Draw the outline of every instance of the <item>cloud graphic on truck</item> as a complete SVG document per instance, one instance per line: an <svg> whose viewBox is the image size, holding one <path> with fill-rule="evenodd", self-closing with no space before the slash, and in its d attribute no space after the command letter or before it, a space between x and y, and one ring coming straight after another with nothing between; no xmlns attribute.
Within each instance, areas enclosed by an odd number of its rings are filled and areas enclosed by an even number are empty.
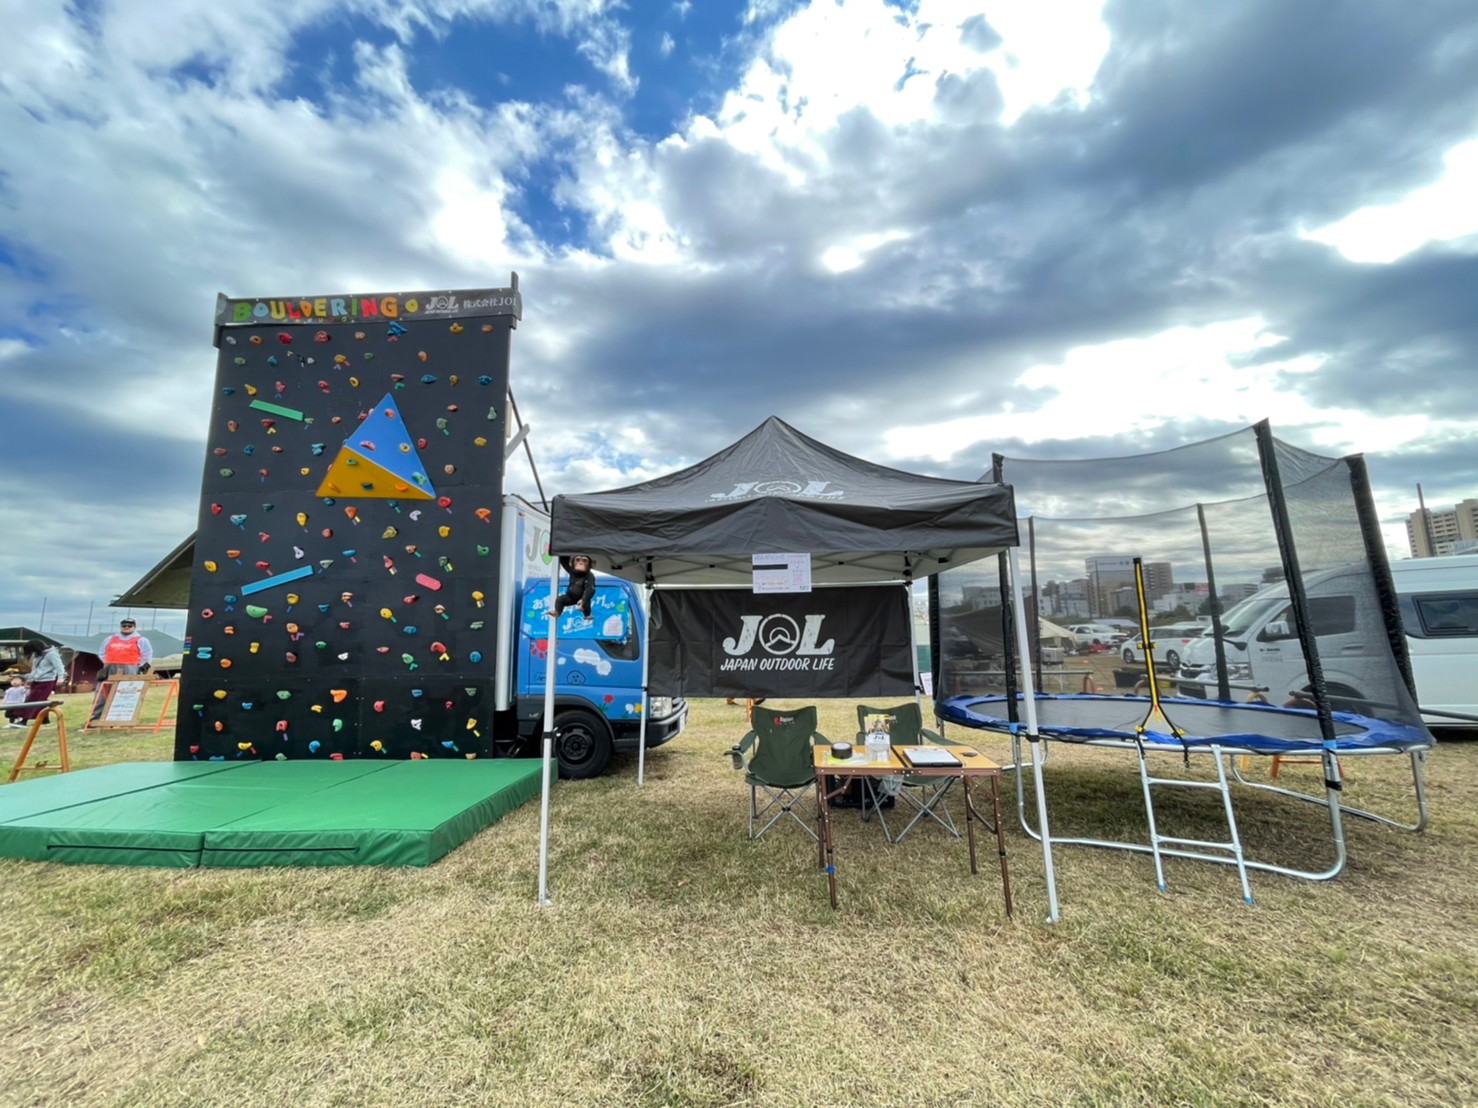
<svg viewBox="0 0 1478 1108"><path fill-rule="evenodd" d="M611 672L612 666L608 659L596 651L588 648L581 648L573 652L573 659L577 662L594 667L599 675L606 676Z"/></svg>

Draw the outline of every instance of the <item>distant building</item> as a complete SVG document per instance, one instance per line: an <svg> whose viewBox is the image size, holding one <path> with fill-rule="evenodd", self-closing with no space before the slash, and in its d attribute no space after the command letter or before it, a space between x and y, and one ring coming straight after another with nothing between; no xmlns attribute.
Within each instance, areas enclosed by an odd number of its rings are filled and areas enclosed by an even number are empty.
<svg viewBox="0 0 1478 1108"><path fill-rule="evenodd" d="M1089 618L1088 581L1080 578L1063 582L1050 584L1044 591L1042 613L1054 619L1079 620Z"/></svg>
<svg viewBox="0 0 1478 1108"><path fill-rule="evenodd" d="M962 606L969 610L976 610L987 607L996 607L1002 604L1002 592L1000 586L966 586L962 591Z"/></svg>
<svg viewBox="0 0 1478 1108"><path fill-rule="evenodd" d="M1413 557L1426 557L1447 555L1456 552L1456 543L1478 541L1478 499L1468 498L1449 509L1420 509L1409 514L1406 524L1410 551Z"/></svg>
<svg viewBox="0 0 1478 1108"><path fill-rule="evenodd" d="M1255 583L1233 583L1225 586L1221 589L1220 594L1223 603L1229 607L1244 600L1258 592L1262 586Z"/></svg>
<svg viewBox="0 0 1478 1108"><path fill-rule="evenodd" d="M1134 608L1137 604L1134 573L1134 558L1130 556L1101 556L1085 558L1091 616L1113 615L1124 608ZM1174 570L1170 562L1142 562L1146 598L1152 607L1155 601L1175 588ZM1128 588L1130 595L1127 601L1121 593Z"/></svg>

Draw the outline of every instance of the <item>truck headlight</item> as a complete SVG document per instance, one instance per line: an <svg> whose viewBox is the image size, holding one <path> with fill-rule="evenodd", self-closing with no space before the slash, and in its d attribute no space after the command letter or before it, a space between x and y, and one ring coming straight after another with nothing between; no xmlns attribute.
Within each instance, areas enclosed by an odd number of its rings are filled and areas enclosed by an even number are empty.
<svg viewBox="0 0 1478 1108"><path fill-rule="evenodd" d="M661 697L650 697L648 701L648 718L664 718L671 714L673 706L672 698L663 696Z"/></svg>

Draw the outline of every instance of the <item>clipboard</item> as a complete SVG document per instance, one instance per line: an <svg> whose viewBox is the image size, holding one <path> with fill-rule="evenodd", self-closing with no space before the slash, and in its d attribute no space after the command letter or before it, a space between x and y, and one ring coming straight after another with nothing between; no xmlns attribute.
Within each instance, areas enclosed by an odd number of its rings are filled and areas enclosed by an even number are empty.
<svg viewBox="0 0 1478 1108"><path fill-rule="evenodd" d="M963 762L947 749L929 746L895 746L895 751L908 766L915 768L950 768L963 766Z"/></svg>

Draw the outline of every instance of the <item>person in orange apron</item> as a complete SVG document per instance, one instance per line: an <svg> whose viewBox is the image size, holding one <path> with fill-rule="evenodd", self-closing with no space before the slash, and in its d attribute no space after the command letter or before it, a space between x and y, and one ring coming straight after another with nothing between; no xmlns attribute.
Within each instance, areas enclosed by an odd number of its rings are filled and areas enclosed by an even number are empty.
<svg viewBox="0 0 1478 1108"><path fill-rule="evenodd" d="M135 620L129 616L120 620L119 631L104 640L100 653L103 665L99 675L98 690L91 716L92 721L100 720L105 702L103 681L107 678L122 675L146 674L150 671L152 660L152 648L147 638L138 633Z"/></svg>

